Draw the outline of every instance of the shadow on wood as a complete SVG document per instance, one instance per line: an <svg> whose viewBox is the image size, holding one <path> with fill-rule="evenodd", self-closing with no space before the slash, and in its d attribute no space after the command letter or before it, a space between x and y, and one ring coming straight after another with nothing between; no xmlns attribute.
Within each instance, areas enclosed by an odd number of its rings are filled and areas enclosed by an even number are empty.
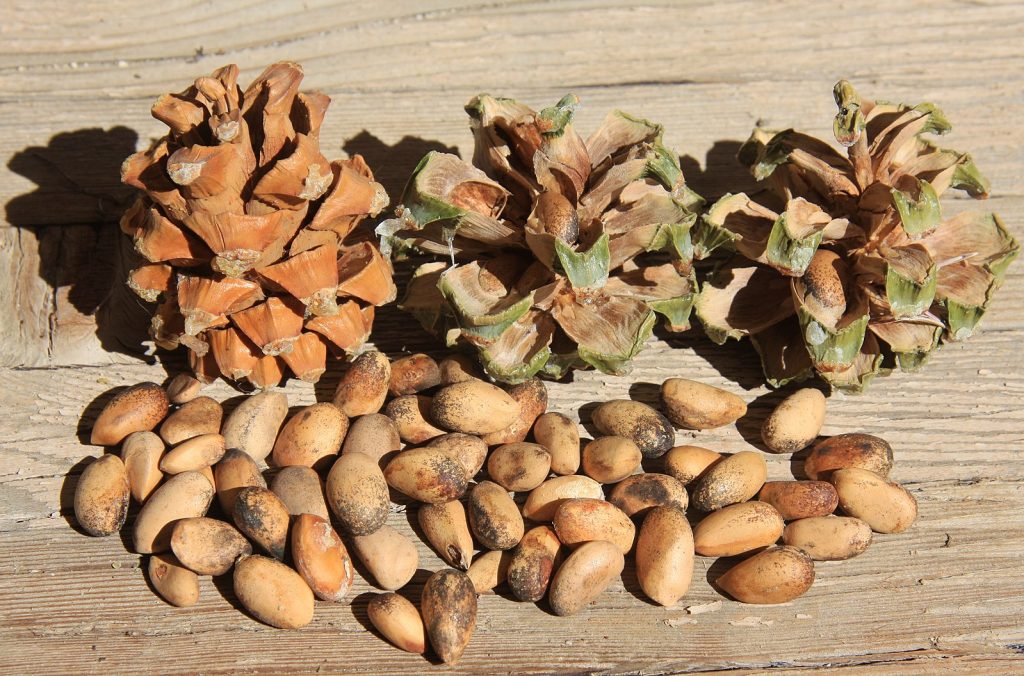
<svg viewBox="0 0 1024 676"><path fill-rule="evenodd" d="M749 171L739 163L736 157L742 143L736 140L717 140L706 154L703 170L697 158L687 155L679 157L680 163L686 183L710 204L726 193L746 192L753 188L756 183Z"/></svg>
<svg viewBox="0 0 1024 676"><path fill-rule="evenodd" d="M364 130L343 144L343 150L350 155L361 154L374 173L375 180L383 185L390 199L390 210L401 202L406 183L419 162L428 152L435 151L445 153L458 154L457 148L447 146L440 142L412 136L405 136L396 143L388 145L368 130Z"/></svg>
<svg viewBox="0 0 1024 676"><path fill-rule="evenodd" d="M87 446L92 446L91 441L91 435L92 429L97 419L102 411L114 396L128 389L128 386L118 386L105 391L98 395L91 401L86 406L79 419L76 430L76 436L81 444Z"/></svg>
<svg viewBox="0 0 1024 676"><path fill-rule="evenodd" d="M6 204L6 220L14 227L30 231L38 244L38 252L22 252L19 263L29 269L36 267L39 276L54 293L53 306L49 309L48 346L40 345L37 354L43 352L55 362L84 361L74 350L74 342L80 336L68 326L80 329L94 321L96 334L104 350L139 355L152 311L123 284L128 270L142 260L116 226L121 214L133 198L134 190L120 183L120 163L136 150L137 133L121 125L109 129L91 128L59 133L45 146L31 146L12 156L7 168L35 182L34 191L15 197ZM40 299L33 298L29 307L38 309ZM68 332L69 338L56 334Z"/></svg>
<svg viewBox="0 0 1024 676"><path fill-rule="evenodd" d="M59 512L61 516L73 530L84 536L90 536L79 524L75 514L74 499L78 483L82 473L86 467L100 456L89 456L80 460L69 469L62 482L59 494Z"/></svg>

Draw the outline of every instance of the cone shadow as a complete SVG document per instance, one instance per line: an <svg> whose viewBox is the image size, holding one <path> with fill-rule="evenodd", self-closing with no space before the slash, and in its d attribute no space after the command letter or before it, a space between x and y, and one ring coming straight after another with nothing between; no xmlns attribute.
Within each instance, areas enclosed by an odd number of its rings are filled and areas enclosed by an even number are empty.
<svg viewBox="0 0 1024 676"><path fill-rule="evenodd" d="M44 146L30 146L15 154L6 167L36 184L33 191L12 198L5 207L7 221L13 226L28 232L37 245L38 276L54 291L59 303L65 300L77 313L95 319L97 336L104 350L142 357L143 346L152 310L124 285L128 271L142 260L117 225L121 214L134 198L135 190L120 183L120 166L124 159L136 151L137 133L123 125L109 129L90 128L58 133ZM24 261L32 265L31 255Z"/></svg>

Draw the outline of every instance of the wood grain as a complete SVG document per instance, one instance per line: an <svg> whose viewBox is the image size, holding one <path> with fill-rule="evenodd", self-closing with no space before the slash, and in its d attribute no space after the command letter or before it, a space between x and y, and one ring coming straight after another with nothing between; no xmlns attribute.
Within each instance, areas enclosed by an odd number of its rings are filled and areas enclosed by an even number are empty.
<svg viewBox="0 0 1024 676"><path fill-rule="evenodd" d="M122 158L163 131L147 112L153 99L224 63L238 62L247 78L277 58L303 62L308 87L324 89L334 100L322 134L329 155L363 152L396 200L409 171L426 150L470 148L462 104L479 91L510 95L539 107L572 90L583 99L578 126L588 130L616 106L666 124L666 141L683 155L688 181L708 198L748 184L732 156L757 120L828 136L834 107L830 86L844 76L871 97L940 104L955 126L943 144L970 152L994 185L989 201L946 200L947 214L974 207L994 211L1024 240L1024 135L1018 118L1024 99L1024 7L1014 2L716 3L647 2L626 8L611 2L360 2L81 2L72 13L63 2L15 2L0 7L5 47L0 56L0 198L7 211L0 235L0 421L0 671L5 673L312 672L422 674L430 667L423 659L391 649L368 628L365 607L371 587L360 580L344 604L318 604L314 624L299 632L274 631L239 611L228 582L204 578L199 606L173 610L150 592L138 558L118 538L92 539L74 530L69 502L85 459L102 451L80 441L112 388L166 377L184 367L180 355L154 365L118 352L145 322L144 308L123 301L118 275L129 255L114 223L130 193L117 183ZM881 434L895 446L895 475L920 502L920 521L906 534L879 537L866 554L849 562L821 564L813 590L791 604L758 608L725 600L719 611L690 615L683 609L721 599L706 580L715 562L699 558L693 588L676 609L661 609L641 599L632 568L596 604L575 618L556 618L539 607L492 595L481 597L478 631L454 673L670 673L723 670L801 671L811 667L929 674L941 668L1002 673L1020 670L1024 644L1024 466L1024 368L1024 268L1015 265L977 336L939 351L921 372L877 379L867 396L832 396L824 434L857 431ZM760 422L781 396L762 387L756 356L747 344L713 345L696 330L681 336L657 335L626 379L581 372L570 382L549 385L551 408L588 421L590 402L628 396L652 402L659 382L676 374L729 388L750 401L750 415L728 429L678 434L677 440L731 452L756 446ZM392 307L378 318L375 340L385 351L434 350L434 343ZM316 388L292 382L286 389L294 406L329 397L338 378L333 371ZM791 478L798 464L770 455L770 477ZM421 569L436 570L442 563L420 542ZM240 396L222 382L208 389L219 400ZM390 523L411 534L409 515L395 510ZM415 599L425 576L408 588Z"/></svg>

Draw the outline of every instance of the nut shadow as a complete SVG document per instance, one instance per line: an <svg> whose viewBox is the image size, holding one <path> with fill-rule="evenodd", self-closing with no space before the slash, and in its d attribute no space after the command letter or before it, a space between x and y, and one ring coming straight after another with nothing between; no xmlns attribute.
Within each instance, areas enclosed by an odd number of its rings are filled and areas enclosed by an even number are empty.
<svg viewBox="0 0 1024 676"><path fill-rule="evenodd" d="M718 585L717 581L724 573L750 556L744 555L745 556L725 557L721 557L716 560L707 568L705 576L708 583L716 592L727 599L733 599Z"/></svg>
<svg viewBox="0 0 1024 676"><path fill-rule="evenodd" d="M724 378L736 384L744 390L757 389L765 384L763 372L758 355L748 340L735 341L731 340L721 345L714 343L701 331L695 328L685 332L669 332L660 323L655 326L654 336L672 348L690 350L705 360Z"/></svg>
<svg viewBox="0 0 1024 676"><path fill-rule="evenodd" d="M374 173L374 177L385 189L390 199L392 209L401 202L407 181L422 158L428 153L433 151L458 155L458 149L435 140L430 140L415 136L405 136L395 143L387 144L368 130L364 129L358 134L345 142L342 147L348 155L361 154Z"/></svg>
<svg viewBox="0 0 1024 676"><path fill-rule="evenodd" d="M75 463L67 472L61 484L59 492L59 514L72 529L84 536L91 537L79 524L75 515L74 498L78 483L82 473L86 467L100 456L88 456ZM122 527L122 531L127 530Z"/></svg>
<svg viewBox="0 0 1024 676"><path fill-rule="evenodd" d="M641 382L637 382L630 385L628 391L630 399L646 404L657 410L661 411L661 386L655 383Z"/></svg>
<svg viewBox="0 0 1024 676"><path fill-rule="evenodd" d="M263 624L260 620L249 613L238 598L234 590L233 581L233 567L232 573L218 576L213 576L211 579L214 586L222 597L235 609L254 621Z"/></svg>
<svg viewBox="0 0 1024 676"><path fill-rule="evenodd" d="M775 390L759 396L748 402L746 414L735 422L736 429L744 440L752 446L765 453L776 455L765 444L760 433L764 422L774 409L788 396L794 391L791 386L780 390Z"/></svg>
<svg viewBox="0 0 1024 676"><path fill-rule="evenodd" d="M679 160L686 183L710 204L727 193L748 192L756 186L756 182L750 172L736 159L743 142L733 139L716 140L706 154L703 169L697 158L689 155L680 156Z"/></svg>
<svg viewBox="0 0 1024 676"><path fill-rule="evenodd" d="M625 590L633 596L647 605L651 606L660 607L657 603L653 601L644 593L638 577L635 560L635 556L631 555L626 557L626 561L621 575L621 579Z"/></svg>
<svg viewBox="0 0 1024 676"><path fill-rule="evenodd" d="M80 417L76 427L76 436L81 444L87 446L94 446L90 440L92 429L101 412L114 397L129 388L129 386L117 386L103 392L95 397L85 408Z"/></svg>

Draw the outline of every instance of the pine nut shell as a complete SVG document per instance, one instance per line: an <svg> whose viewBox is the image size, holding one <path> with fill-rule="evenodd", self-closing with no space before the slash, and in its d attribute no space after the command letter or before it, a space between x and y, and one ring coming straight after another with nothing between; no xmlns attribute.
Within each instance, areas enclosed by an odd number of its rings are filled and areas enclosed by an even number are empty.
<svg viewBox="0 0 1024 676"><path fill-rule="evenodd" d="M314 607L314 595L301 576L289 567L279 561L259 555L253 555L243 559L236 564L233 577L233 583L236 596L249 613L262 622L281 629L298 629L312 622Z"/></svg>
<svg viewBox="0 0 1024 676"><path fill-rule="evenodd" d="M779 546L765 550L737 564L717 579L717 586L740 602L751 604L775 604L788 602L804 594L813 584L815 577L813 561L803 552L790 546Z"/></svg>
<svg viewBox="0 0 1024 676"><path fill-rule="evenodd" d="M593 411L592 420L595 427L604 435L625 437L635 443L645 458L653 458L663 456L674 444L675 433L669 421L660 413L646 404L630 400L611 400L600 405Z"/></svg>
<svg viewBox="0 0 1024 676"><path fill-rule="evenodd" d="M459 660L474 633L477 613L477 599L473 584L464 572L447 569L432 574L425 584L421 598L421 610L427 635L433 649L446 664L454 664Z"/></svg>
<svg viewBox="0 0 1024 676"><path fill-rule="evenodd" d="M556 510L552 523L560 541L570 547L575 547L589 541L602 540L614 543L624 555L632 549L637 528L626 514L609 502L598 499L577 498L564 501Z"/></svg>
<svg viewBox="0 0 1024 676"><path fill-rule="evenodd" d="M645 594L655 602L666 607L674 606L689 590L692 580L694 568L694 541L692 531L684 512L673 507L657 506L648 512L642 523L636 543L636 568L638 580Z"/></svg>
<svg viewBox="0 0 1024 676"><path fill-rule="evenodd" d="M567 616L576 614L599 596L621 573L624 567L624 557L619 547L607 541L592 541L584 544L570 554L558 569L550 585L549 600L553 612L560 616Z"/></svg>
<svg viewBox="0 0 1024 676"><path fill-rule="evenodd" d="M113 446L122 442L129 434L139 431L151 431L167 416L169 401L164 389L152 382L144 382L117 393L105 406L95 421L91 432L90 443L94 445Z"/></svg>
<svg viewBox="0 0 1024 676"><path fill-rule="evenodd" d="M392 592L373 595L367 606L368 617L376 629L391 643L402 650L416 654L423 654L426 649L426 638L424 624L419 612L409 600Z"/></svg>
<svg viewBox="0 0 1024 676"><path fill-rule="evenodd" d="M743 554L774 544L781 537L785 524L781 516L770 504L753 501L729 505L707 515L693 529L695 551L702 556L728 557Z"/></svg>
<svg viewBox="0 0 1024 676"><path fill-rule="evenodd" d="M767 476L767 465L762 455L752 451L742 451L723 459L709 469L695 485L691 492L691 504L700 511L709 512L728 505L745 501L756 495L763 485Z"/></svg>
<svg viewBox="0 0 1024 676"><path fill-rule="evenodd" d="M695 381L681 378L670 378L663 382L661 389L661 400L668 419L677 426L687 429L698 430L712 429L730 424L746 414L747 408L746 403L737 395L719 388Z"/></svg>
<svg viewBox="0 0 1024 676"><path fill-rule="evenodd" d="M539 416L533 425L533 435L536 442L546 448L551 456L551 471L559 475L571 475L576 473L580 467L581 459L580 436L576 422L557 412L548 412Z"/></svg>
<svg viewBox="0 0 1024 676"><path fill-rule="evenodd" d="M105 454L94 460L85 468L78 480L75 491L74 500L75 517L79 525L92 536L108 536L120 530L126 519L130 501L130 486L124 463L117 455Z"/></svg>
<svg viewBox="0 0 1024 676"><path fill-rule="evenodd" d="M469 492L469 498L467 502L467 509L471 531L477 540L485 549L496 550L511 549L520 541L525 531L525 524L516 504L504 489L495 483L488 481L484 481L475 485Z"/></svg>
<svg viewBox="0 0 1024 676"><path fill-rule="evenodd" d="M252 553L252 547L243 535L231 525L221 520L205 517L192 517L178 520L173 527L170 545L175 556L182 565L199 575L222 575L228 572L238 558Z"/></svg>
<svg viewBox="0 0 1024 676"><path fill-rule="evenodd" d="M353 567L347 549L327 519L309 513L299 515L294 519L291 532L291 554L296 570L317 597L324 601L339 602L346 596L353 579Z"/></svg>

